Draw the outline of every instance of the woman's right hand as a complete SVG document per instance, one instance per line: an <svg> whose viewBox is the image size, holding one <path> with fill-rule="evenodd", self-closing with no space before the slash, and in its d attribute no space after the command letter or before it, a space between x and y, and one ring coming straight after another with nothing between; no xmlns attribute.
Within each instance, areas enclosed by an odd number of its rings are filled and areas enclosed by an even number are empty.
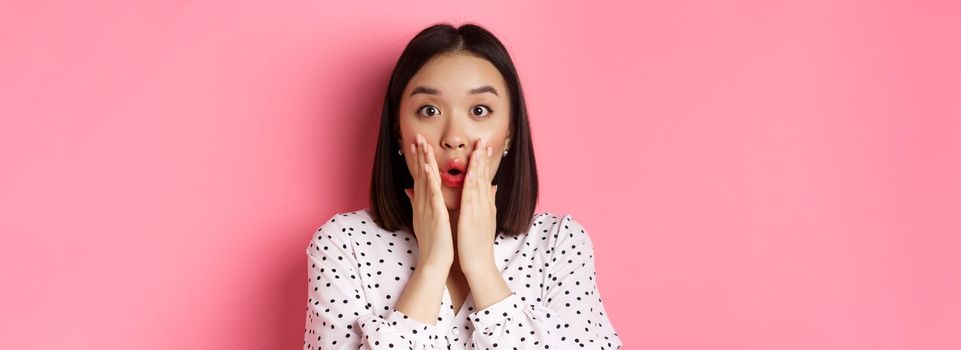
<svg viewBox="0 0 961 350"><path fill-rule="evenodd" d="M448 267L453 263L454 251L449 217L442 191L439 170L432 148L421 135L417 134L415 144L409 144L410 154L416 155L416 165L413 173L414 189L404 189L411 203L413 214L412 223L419 250L418 265L425 264L430 264L435 266Z"/></svg>

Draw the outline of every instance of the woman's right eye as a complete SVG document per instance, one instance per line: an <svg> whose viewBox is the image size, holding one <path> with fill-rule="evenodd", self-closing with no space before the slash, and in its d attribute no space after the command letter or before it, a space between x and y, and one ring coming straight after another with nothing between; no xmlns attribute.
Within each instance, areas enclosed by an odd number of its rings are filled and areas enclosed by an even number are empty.
<svg viewBox="0 0 961 350"><path fill-rule="evenodd" d="M439 110L435 107L431 105L425 105L421 107L418 110L417 114L420 115L433 116L439 114Z"/></svg>

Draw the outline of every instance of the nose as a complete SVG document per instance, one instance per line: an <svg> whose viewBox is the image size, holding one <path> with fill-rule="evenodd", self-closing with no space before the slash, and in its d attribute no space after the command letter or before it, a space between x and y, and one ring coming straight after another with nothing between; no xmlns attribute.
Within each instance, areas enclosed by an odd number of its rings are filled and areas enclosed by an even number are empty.
<svg viewBox="0 0 961 350"><path fill-rule="evenodd" d="M459 149L466 148L466 144L463 137L457 136L445 136L442 142L442 146L449 150L455 150Z"/></svg>
<svg viewBox="0 0 961 350"><path fill-rule="evenodd" d="M470 151L474 142L476 142L475 135L477 131L477 126L472 123L469 117L452 116L444 119L443 132L439 141L441 148L453 155L461 155L466 156Z"/></svg>
<svg viewBox="0 0 961 350"><path fill-rule="evenodd" d="M449 122L441 141L440 139L442 147L450 151L454 151L466 148L467 144L463 126L459 125L460 123L456 121Z"/></svg>

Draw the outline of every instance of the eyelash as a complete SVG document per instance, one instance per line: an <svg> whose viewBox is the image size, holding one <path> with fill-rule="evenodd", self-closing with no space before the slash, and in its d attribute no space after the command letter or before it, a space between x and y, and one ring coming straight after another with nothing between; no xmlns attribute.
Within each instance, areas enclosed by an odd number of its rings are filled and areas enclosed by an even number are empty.
<svg viewBox="0 0 961 350"><path fill-rule="evenodd" d="M472 109L476 107L482 107L486 109L487 113L484 117L488 116L494 112L494 110L488 106L483 104L479 104L472 107L470 108ZM423 105L416 110L416 114L421 115L421 111L426 107L432 107L439 110L440 109L432 105ZM432 117L430 116L425 116L428 117ZM472 116L474 116L473 113Z"/></svg>

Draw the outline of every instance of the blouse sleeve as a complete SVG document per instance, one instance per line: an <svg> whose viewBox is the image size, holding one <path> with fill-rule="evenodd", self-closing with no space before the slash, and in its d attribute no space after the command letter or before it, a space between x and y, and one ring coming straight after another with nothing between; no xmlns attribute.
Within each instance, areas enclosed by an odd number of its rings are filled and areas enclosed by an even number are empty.
<svg viewBox="0 0 961 350"><path fill-rule="evenodd" d="M472 340L474 348L491 349L501 348L532 349L618 349L623 345L608 317L597 287L592 241L582 226L566 214L557 225L556 239L550 251L549 261L545 262L546 278L543 282L542 295L537 301L523 300L515 293L482 310L478 310L469 315L474 327Z"/></svg>
<svg viewBox="0 0 961 350"><path fill-rule="evenodd" d="M304 349L320 350L325 349L435 349L432 343L436 338L436 326L420 322L393 308L387 315L377 315L372 312L373 308L364 294L358 264L350 242L348 229L343 227L336 214L315 232L307 249L308 277L308 300L304 341Z"/></svg>

